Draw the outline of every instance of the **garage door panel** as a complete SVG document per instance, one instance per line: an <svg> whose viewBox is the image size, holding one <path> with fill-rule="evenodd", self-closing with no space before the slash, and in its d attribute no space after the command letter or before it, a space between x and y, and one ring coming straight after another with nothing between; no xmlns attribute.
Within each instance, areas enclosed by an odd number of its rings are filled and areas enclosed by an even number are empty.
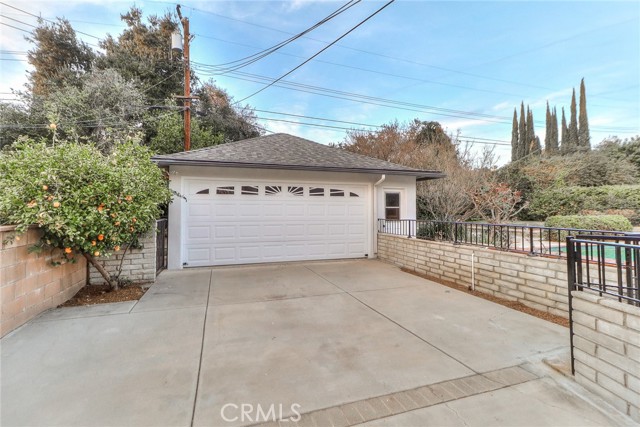
<svg viewBox="0 0 640 427"><path fill-rule="evenodd" d="M210 216L210 205L209 201L201 202L197 202L193 201L188 207L188 215L192 218L200 217L209 218Z"/></svg>
<svg viewBox="0 0 640 427"><path fill-rule="evenodd" d="M214 217L218 218L222 217L223 218L232 218L236 216L238 208L236 203L230 202L220 202L216 203L210 202L213 206L212 212Z"/></svg>
<svg viewBox="0 0 640 427"><path fill-rule="evenodd" d="M197 179L190 183L186 178L188 191L194 193L208 187L209 192L193 195L187 200L185 235L183 244L187 265L194 266L219 265L297 260L362 257L366 254L367 228L365 224L368 204L366 187L315 184L304 186L298 183L227 182ZM258 188L257 194L241 194L242 186ZM311 187L324 189L324 196L309 196ZM218 187L235 188L233 193L215 194ZM340 190L343 195L330 196L330 189ZM273 190L278 186L282 187L280 193ZM289 192L289 186L297 190ZM359 197L349 196L357 193Z"/></svg>

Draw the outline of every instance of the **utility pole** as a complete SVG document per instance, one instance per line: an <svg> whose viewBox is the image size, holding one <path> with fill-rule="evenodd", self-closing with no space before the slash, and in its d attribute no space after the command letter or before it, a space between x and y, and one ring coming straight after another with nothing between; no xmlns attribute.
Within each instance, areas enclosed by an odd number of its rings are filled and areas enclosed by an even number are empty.
<svg viewBox="0 0 640 427"><path fill-rule="evenodd" d="M180 5L177 5L177 12L183 27L183 38L184 36L183 49L184 75L184 151L189 151L191 144L191 103L190 80L190 44L189 19L181 15Z"/></svg>

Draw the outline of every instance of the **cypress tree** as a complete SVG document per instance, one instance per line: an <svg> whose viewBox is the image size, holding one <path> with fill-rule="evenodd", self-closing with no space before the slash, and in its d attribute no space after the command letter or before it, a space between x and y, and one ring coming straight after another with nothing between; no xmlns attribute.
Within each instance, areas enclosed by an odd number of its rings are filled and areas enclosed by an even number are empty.
<svg viewBox="0 0 640 427"><path fill-rule="evenodd" d="M550 111L547 104L547 134L545 137L545 154L550 156L555 155L558 151L558 139L557 118L555 108L555 106L553 112Z"/></svg>
<svg viewBox="0 0 640 427"><path fill-rule="evenodd" d="M570 121L568 130L569 132L568 138L570 142L569 148L568 146L569 151L574 151L579 148L578 132L577 117L576 104L575 89L573 89L571 104L570 109Z"/></svg>
<svg viewBox="0 0 640 427"><path fill-rule="evenodd" d="M580 91L579 124L578 136L579 146L582 148L589 150L591 149L590 142L590 137L588 121L587 115L585 86L583 77L581 81Z"/></svg>
<svg viewBox="0 0 640 427"><path fill-rule="evenodd" d="M519 124L518 160L526 155L526 150L527 143L526 139L527 137L524 105L522 101L521 106Z"/></svg>
<svg viewBox="0 0 640 427"><path fill-rule="evenodd" d="M559 144L558 125L557 112L555 107L554 106L553 113L553 121L552 125L553 135L553 142L552 146L554 147L554 153L557 153L559 150Z"/></svg>
<svg viewBox="0 0 640 427"><path fill-rule="evenodd" d="M548 101L547 101L546 105L545 134L545 154L549 154L551 144L551 140L553 136L552 134L551 125L552 119Z"/></svg>
<svg viewBox="0 0 640 427"><path fill-rule="evenodd" d="M517 110L518 109L514 108L514 113L513 117L512 130L511 145L512 149L511 156L511 162L516 161L518 158L519 147L518 145L519 141L518 136L518 127L517 114Z"/></svg>
<svg viewBox="0 0 640 427"><path fill-rule="evenodd" d="M536 145L536 137L534 127L533 114L527 105L527 116L526 125L527 129L526 150L526 155L532 154L532 153L536 152L535 143Z"/></svg>
<svg viewBox="0 0 640 427"><path fill-rule="evenodd" d="M569 148L570 144L568 140L568 131L566 119L564 109L562 106L561 134L561 153L565 153L569 152Z"/></svg>

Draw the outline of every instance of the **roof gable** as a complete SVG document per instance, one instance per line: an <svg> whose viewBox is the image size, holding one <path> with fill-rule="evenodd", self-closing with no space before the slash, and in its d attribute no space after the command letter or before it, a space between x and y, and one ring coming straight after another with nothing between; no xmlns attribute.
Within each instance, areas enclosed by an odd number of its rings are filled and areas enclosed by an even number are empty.
<svg viewBox="0 0 640 427"><path fill-rule="evenodd" d="M411 175L424 179L444 177L439 171L426 171L408 167L321 144L299 137L282 133L278 133L190 151L171 154L154 156L153 160L162 166L175 164L232 167L263 168L333 171L371 173L383 173L405 175Z"/></svg>

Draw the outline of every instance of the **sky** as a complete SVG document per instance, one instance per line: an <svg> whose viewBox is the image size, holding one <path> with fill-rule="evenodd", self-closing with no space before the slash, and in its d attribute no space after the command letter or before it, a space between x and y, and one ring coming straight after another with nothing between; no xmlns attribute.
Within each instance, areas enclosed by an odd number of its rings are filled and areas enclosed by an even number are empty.
<svg viewBox="0 0 640 427"><path fill-rule="evenodd" d="M201 80L210 81L227 90L236 100L255 108L261 126L273 132L285 132L323 143L342 142L348 129L376 130L382 124L412 120L437 121L451 134L460 133L460 140L473 142L476 150L493 146L500 165L509 161L513 111L522 102L533 110L536 134L544 141L546 103L557 108L559 121L563 106L568 120L572 88L578 97L581 78L585 79L588 115L593 147L609 136L627 138L640 134L640 1L567 1L395 1L329 48L273 86L251 95L266 86L267 80L282 76L327 46L387 3L364 0L305 36L252 64L229 73L220 65L239 60L274 45L306 29L348 2L292 0L283 2L265 1L181 1L183 15L190 19L192 69ZM176 2L83 0L17 2L4 0L0 7L0 99L12 99L11 89L22 89L29 68L25 53L31 47L24 37L37 22L36 18L9 6L49 19L68 18L82 40L94 45L108 33L117 36L124 27L119 17L134 4L147 16L175 10Z"/></svg>

